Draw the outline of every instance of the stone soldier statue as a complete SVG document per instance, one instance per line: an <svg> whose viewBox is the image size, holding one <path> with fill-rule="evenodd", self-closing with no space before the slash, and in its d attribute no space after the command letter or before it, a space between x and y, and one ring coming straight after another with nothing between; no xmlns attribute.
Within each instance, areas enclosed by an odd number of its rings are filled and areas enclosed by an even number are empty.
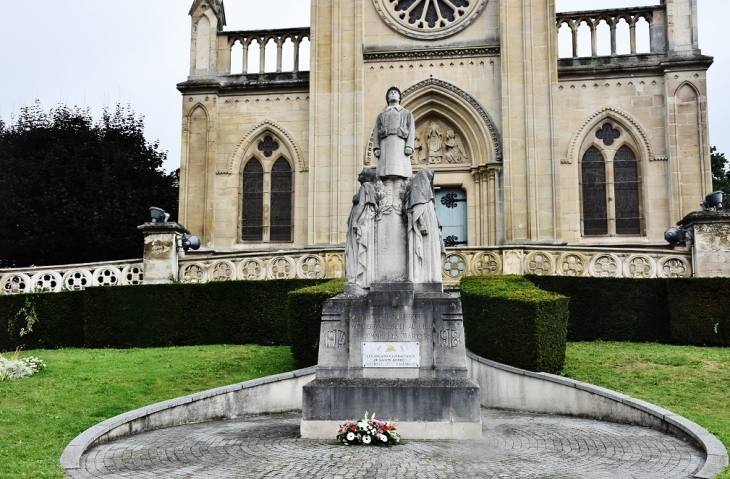
<svg viewBox="0 0 730 479"><path fill-rule="evenodd" d="M445 247L441 235L441 226L435 212L435 196L433 182L434 175L433 171L427 168L422 168L413 178L410 184L407 197L408 239L408 258L409 280L415 283L442 283L441 269L445 256Z"/></svg>
<svg viewBox="0 0 730 479"><path fill-rule="evenodd" d="M413 153L415 133L415 123L411 112L400 106L401 92L397 87L390 87L385 95L388 105L378 116L375 125L373 135L374 142L373 153L378 159L377 171L379 178L392 177L411 178L412 172L410 157Z"/></svg>
<svg viewBox="0 0 730 479"><path fill-rule="evenodd" d="M377 178L375 167L365 167L357 178L361 185L353 200L353 206L347 222L347 232L345 253L346 265L346 275L349 283L354 283L363 288L369 288L373 271L374 252L374 225L378 203L375 185Z"/></svg>

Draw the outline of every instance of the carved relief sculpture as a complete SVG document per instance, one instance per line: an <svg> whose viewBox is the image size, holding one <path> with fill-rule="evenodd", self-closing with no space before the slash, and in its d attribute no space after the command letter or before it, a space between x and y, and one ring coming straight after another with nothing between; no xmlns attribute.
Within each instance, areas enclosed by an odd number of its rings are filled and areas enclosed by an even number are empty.
<svg viewBox="0 0 730 479"><path fill-rule="evenodd" d="M446 152L444 156L446 163L454 164L467 162L468 160L465 153L463 144L460 138L456 136L453 130L449 129L446 133L446 140L445 144L446 148Z"/></svg>
<svg viewBox="0 0 730 479"><path fill-rule="evenodd" d="M438 119L434 118L430 118L425 121L425 125L415 132L414 150L411 159L412 165L418 165L459 164L468 163L469 161L463 141L460 135L455 132L454 128Z"/></svg>
<svg viewBox="0 0 730 479"><path fill-rule="evenodd" d="M442 283L442 277L441 272L446 253L441 234L441 226L435 212L435 194L433 184L434 172L427 168L422 168L412 179L407 196L409 280L415 283Z"/></svg>
<svg viewBox="0 0 730 479"><path fill-rule="evenodd" d="M443 143L443 130L439 125L432 121L429 125L426 132L428 151L428 164L441 164L443 155L442 149Z"/></svg>
<svg viewBox="0 0 730 479"><path fill-rule="evenodd" d="M378 200L375 188L376 169L365 167L358 176L358 180L361 184L358 192L353 198L353 207L347 222L347 231L345 255L346 259L346 274L348 282L356 284L362 288L369 288L373 269L374 253L374 225Z"/></svg>
<svg viewBox="0 0 730 479"><path fill-rule="evenodd" d="M414 150L411 156L411 164L418 164L422 163L424 159L424 155L423 146L421 139L421 133L416 132L414 143Z"/></svg>

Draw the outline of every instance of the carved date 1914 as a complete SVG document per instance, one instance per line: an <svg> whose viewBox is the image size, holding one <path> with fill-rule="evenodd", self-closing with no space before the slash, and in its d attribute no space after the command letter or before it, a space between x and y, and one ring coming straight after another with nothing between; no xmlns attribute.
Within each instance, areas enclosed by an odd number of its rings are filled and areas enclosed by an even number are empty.
<svg viewBox="0 0 730 479"><path fill-rule="evenodd" d="M340 330L328 330L325 334L325 347L330 348L337 348L342 347L346 345L346 335L344 331Z"/></svg>

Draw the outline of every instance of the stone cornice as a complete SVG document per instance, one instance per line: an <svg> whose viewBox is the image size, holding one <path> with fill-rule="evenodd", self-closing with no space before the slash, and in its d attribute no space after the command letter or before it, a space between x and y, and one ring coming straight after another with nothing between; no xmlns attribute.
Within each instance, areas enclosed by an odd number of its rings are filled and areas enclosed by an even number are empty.
<svg viewBox="0 0 730 479"><path fill-rule="evenodd" d="M730 223L730 211L695 211L687 215L676 224L683 226L691 226L695 224L720 223Z"/></svg>
<svg viewBox="0 0 730 479"><path fill-rule="evenodd" d="M640 54L636 55L606 56L600 57L558 58L558 73L561 80L567 76L583 76L587 75L593 78L597 74L605 75L634 73L657 74L663 74L668 71L681 70L697 70L704 71L708 69L714 61L713 57L707 56L677 57L664 54Z"/></svg>
<svg viewBox="0 0 730 479"><path fill-rule="evenodd" d="M284 88L292 89L298 87L308 91L310 75L308 71L300 72L252 74L244 75L228 75L209 78L193 79L177 84L177 89L184 94L204 92L214 92L219 93L236 91L237 90L274 90Z"/></svg>
<svg viewBox="0 0 730 479"><path fill-rule="evenodd" d="M366 63L371 62L413 60L419 60L442 59L468 57L497 56L500 54L500 46L486 46L484 47L467 47L461 48L439 49L402 50L398 51L372 51L363 53L363 59Z"/></svg>

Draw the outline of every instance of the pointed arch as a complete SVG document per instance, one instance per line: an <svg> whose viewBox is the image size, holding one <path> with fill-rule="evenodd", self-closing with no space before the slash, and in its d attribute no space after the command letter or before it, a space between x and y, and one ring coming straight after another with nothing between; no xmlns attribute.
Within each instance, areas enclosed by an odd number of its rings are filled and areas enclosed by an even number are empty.
<svg viewBox="0 0 730 479"><path fill-rule="evenodd" d="M255 125L246 133L238 144L234 149L229 161L227 169L222 171L218 171L219 174L232 174L240 170L244 154L251 142L265 133L268 132L278 137L284 144L290 155L292 162L298 166L300 172L304 172L308 171L308 166L298 144L286 130L277 123L271 120L264 120Z"/></svg>
<svg viewBox="0 0 730 479"><path fill-rule="evenodd" d="M217 19L218 27L218 31L222 30L226 23L225 9L222 0L194 0L188 14L192 16L201 4L205 3L210 4L211 8L207 13L212 11L211 15L212 15Z"/></svg>
<svg viewBox="0 0 730 479"><path fill-rule="evenodd" d="M470 143L472 166L500 161L502 161L502 147L498 132L490 115L482 105L471 95L453 84L439 79L429 78L406 89L402 94L402 104L412 112L416 121L430 114L443 116L458 124L468 138Z"/></svg>
<svg viewBox="0 0 730 479"><path fill-rule="evenodd" d="M200 102L196 102L196 104L191 107L188 111L188 115L187 116L188 118L192 118L193 114L196 110L202 110L206 117L206 118L210 118L210 115L208 110L204 104Z"/></svg>
<svg viewBox="0 0 730 479"><path fill-rule="evenodd" d="M677 97L682 89L685 87L689 87L693 91L696 98L696 99L700 99L701 95L697 87L691 82L687 80L685 80L679 85L677 87L674 93L674 96Z"/></svg>
<svg viewBox="0 0 730 479"><path fill-rule="evenodd" d="M571 140L566 158L560 162L566 164L579 163L581 154L581 146L588 135L604 121L611 120L621 125L633 139L636 146L640 151L638 156L649 161L656 161L648 136L642 127L632 116L625 112L614 107L605 107L596 112L586 119L573 136Z"/></svg>

